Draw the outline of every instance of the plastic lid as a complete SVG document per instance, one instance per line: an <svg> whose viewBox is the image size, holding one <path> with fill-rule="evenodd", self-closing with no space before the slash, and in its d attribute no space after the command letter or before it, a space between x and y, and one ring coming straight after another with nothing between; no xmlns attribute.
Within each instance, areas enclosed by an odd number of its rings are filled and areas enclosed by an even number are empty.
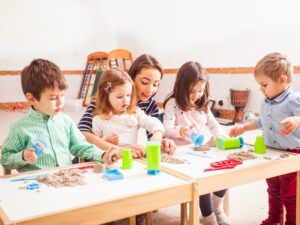
<svg viewBox="0 0 300 225"><path fill-rule="evenodd" d="M244 146L244 139L241 137L239 137L240 143L240 148Z"/></svg>

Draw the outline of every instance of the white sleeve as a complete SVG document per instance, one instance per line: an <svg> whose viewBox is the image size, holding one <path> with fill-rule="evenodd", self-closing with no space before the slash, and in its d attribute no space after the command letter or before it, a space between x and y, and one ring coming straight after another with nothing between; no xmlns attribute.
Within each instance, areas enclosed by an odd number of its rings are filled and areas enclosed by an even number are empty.
<svg viewBox="0 0 300 225"><path fill-rule="evenodd" d="M101 127L102 122L101 118L99 116L95 116L93 119L92 130L95 135L101 138L103 137L103 133L102 126Z"/></svg>
<svg viewBox="0 0 300 225"><path fill-rule="evenodd" d="M176 116L176 112L178 111L177 105L176 107L175 99L170 99L167 103L165 107L164 114L163 123L165 131L165 137L170 138L179 138L180 136L180 132L179 132L181 127L176 124L176 120L177 120Z"/></svg>
<svg viewBox="0 0 300 225"><path fill-rule="evenodd" d="M143 128L145 129L152 134L153 133L156 131L161 131L163 135L164 133L164 128L161 122L158 118L153 117L146 114L145 113L145 112L138 108L137 109L137 114L138 126Z"/></svg>
<svg viewBox="0 0 300 225"><path fill-rule="evenodd" d="M208 109L207 118L207 125L206 125L207 127L215 137L217 136L221 136L225 137L227 136L224 131L220 124L217 122L214 116L210 110L211 109Z"/></svg>

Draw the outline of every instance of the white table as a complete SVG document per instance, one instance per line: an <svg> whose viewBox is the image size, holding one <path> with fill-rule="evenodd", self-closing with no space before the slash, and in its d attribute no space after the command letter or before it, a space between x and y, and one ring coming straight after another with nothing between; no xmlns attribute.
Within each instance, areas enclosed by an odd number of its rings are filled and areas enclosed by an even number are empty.
<svg viewBox="0 0 300 225"><path fill-rule="evenodd" d="M178 164L162 163L163 170L172 172L172 173L182 177L186 177L197 183L198 195L202 195L208 193L260 180L293 172L297 172L297 225L300 225L300 155L292 154L287 158L280 158L281 151L267 149L267 153L264 155L256 155L258 157L255 159L244 161L242 165L239 165L233 169L229 169L207 172L202 172L206 168L210 168L209 164L212 162L218 161L226 159L227 155L231 153L240 151L243 149L227 150L224 151L213 148L206 154L194 151L188 146L181 146L175 151L174 156L180 159L185 159L191 163L187 164ZM270 157L272 159L264 159L264 156ZM252 148L250 147L245 147L246 148Z"/></svg>
<svg viewBox="0 0 300 225"><path fill-rule="evenodd" d="M65 225L84 224L99 224L124 218L147 212L168 206L188 202L197 205L197 202L193 203L193 183L163 172L159 175L155 176L150 176L146 174L146 168L144 164L134 162L134 168L130 170L120 170L124 176L124 180L108 181L102 178L102 174L90 173L85 174L86 185L73 187L54 188L42 184L39 192L32 190L20 190L19 187L24 185L23 181L15 182L11 182L12 176L5 176L0 178L0 224L34 225L53 224ZM191 211L192 217L191 224L199 224L192 219L197 217L198 209L194 212L195 207L191 206ZM28 176L28 173L13 175L13 177ZM40 171L33 174L44 173L46 171ZM51 169L49 172L56 171Z"/></svg>

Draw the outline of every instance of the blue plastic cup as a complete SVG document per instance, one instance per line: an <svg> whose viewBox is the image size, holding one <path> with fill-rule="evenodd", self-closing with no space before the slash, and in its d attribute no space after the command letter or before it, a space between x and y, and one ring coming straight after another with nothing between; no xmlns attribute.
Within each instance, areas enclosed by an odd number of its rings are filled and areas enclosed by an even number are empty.
<svg viewBox="0 0 300 225"><path fill-rule="evenodd" d="M198 133L192 132L190 136L191 141L192 141L196 148L197 147L201 146L201 144L202 144L204 140L204 136L202 135L200 135L196 134Z"/></svg>

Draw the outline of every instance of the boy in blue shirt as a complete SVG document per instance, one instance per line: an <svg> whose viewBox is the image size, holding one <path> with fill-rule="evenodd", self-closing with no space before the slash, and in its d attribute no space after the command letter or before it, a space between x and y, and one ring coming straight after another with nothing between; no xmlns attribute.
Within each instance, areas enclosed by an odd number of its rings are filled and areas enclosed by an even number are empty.
<svg viewBox="0 0 300 225"><path fill-rule="evenodd" d="M293 68L286 56L280 53L271 53L262 58L257 64L255 68L254 75L256 80L259 85L262 92L266 97L262 103L260 113L260 117L255 121L250 122L240 126L234 127L230 132L230 136L236 136L240 135L246 131L255 129L262 128L266 146L291 151L295 153L300 153L300 97L299 93L294 92L290 85L292 81ZM282 206L284 205L286 209L286 225L295 225L296 219L296 173L291 173L267 179L269 204L269 209L268 218L261 223L261 225L272 225L280 223L280 217L282 213Z"/></svg>

